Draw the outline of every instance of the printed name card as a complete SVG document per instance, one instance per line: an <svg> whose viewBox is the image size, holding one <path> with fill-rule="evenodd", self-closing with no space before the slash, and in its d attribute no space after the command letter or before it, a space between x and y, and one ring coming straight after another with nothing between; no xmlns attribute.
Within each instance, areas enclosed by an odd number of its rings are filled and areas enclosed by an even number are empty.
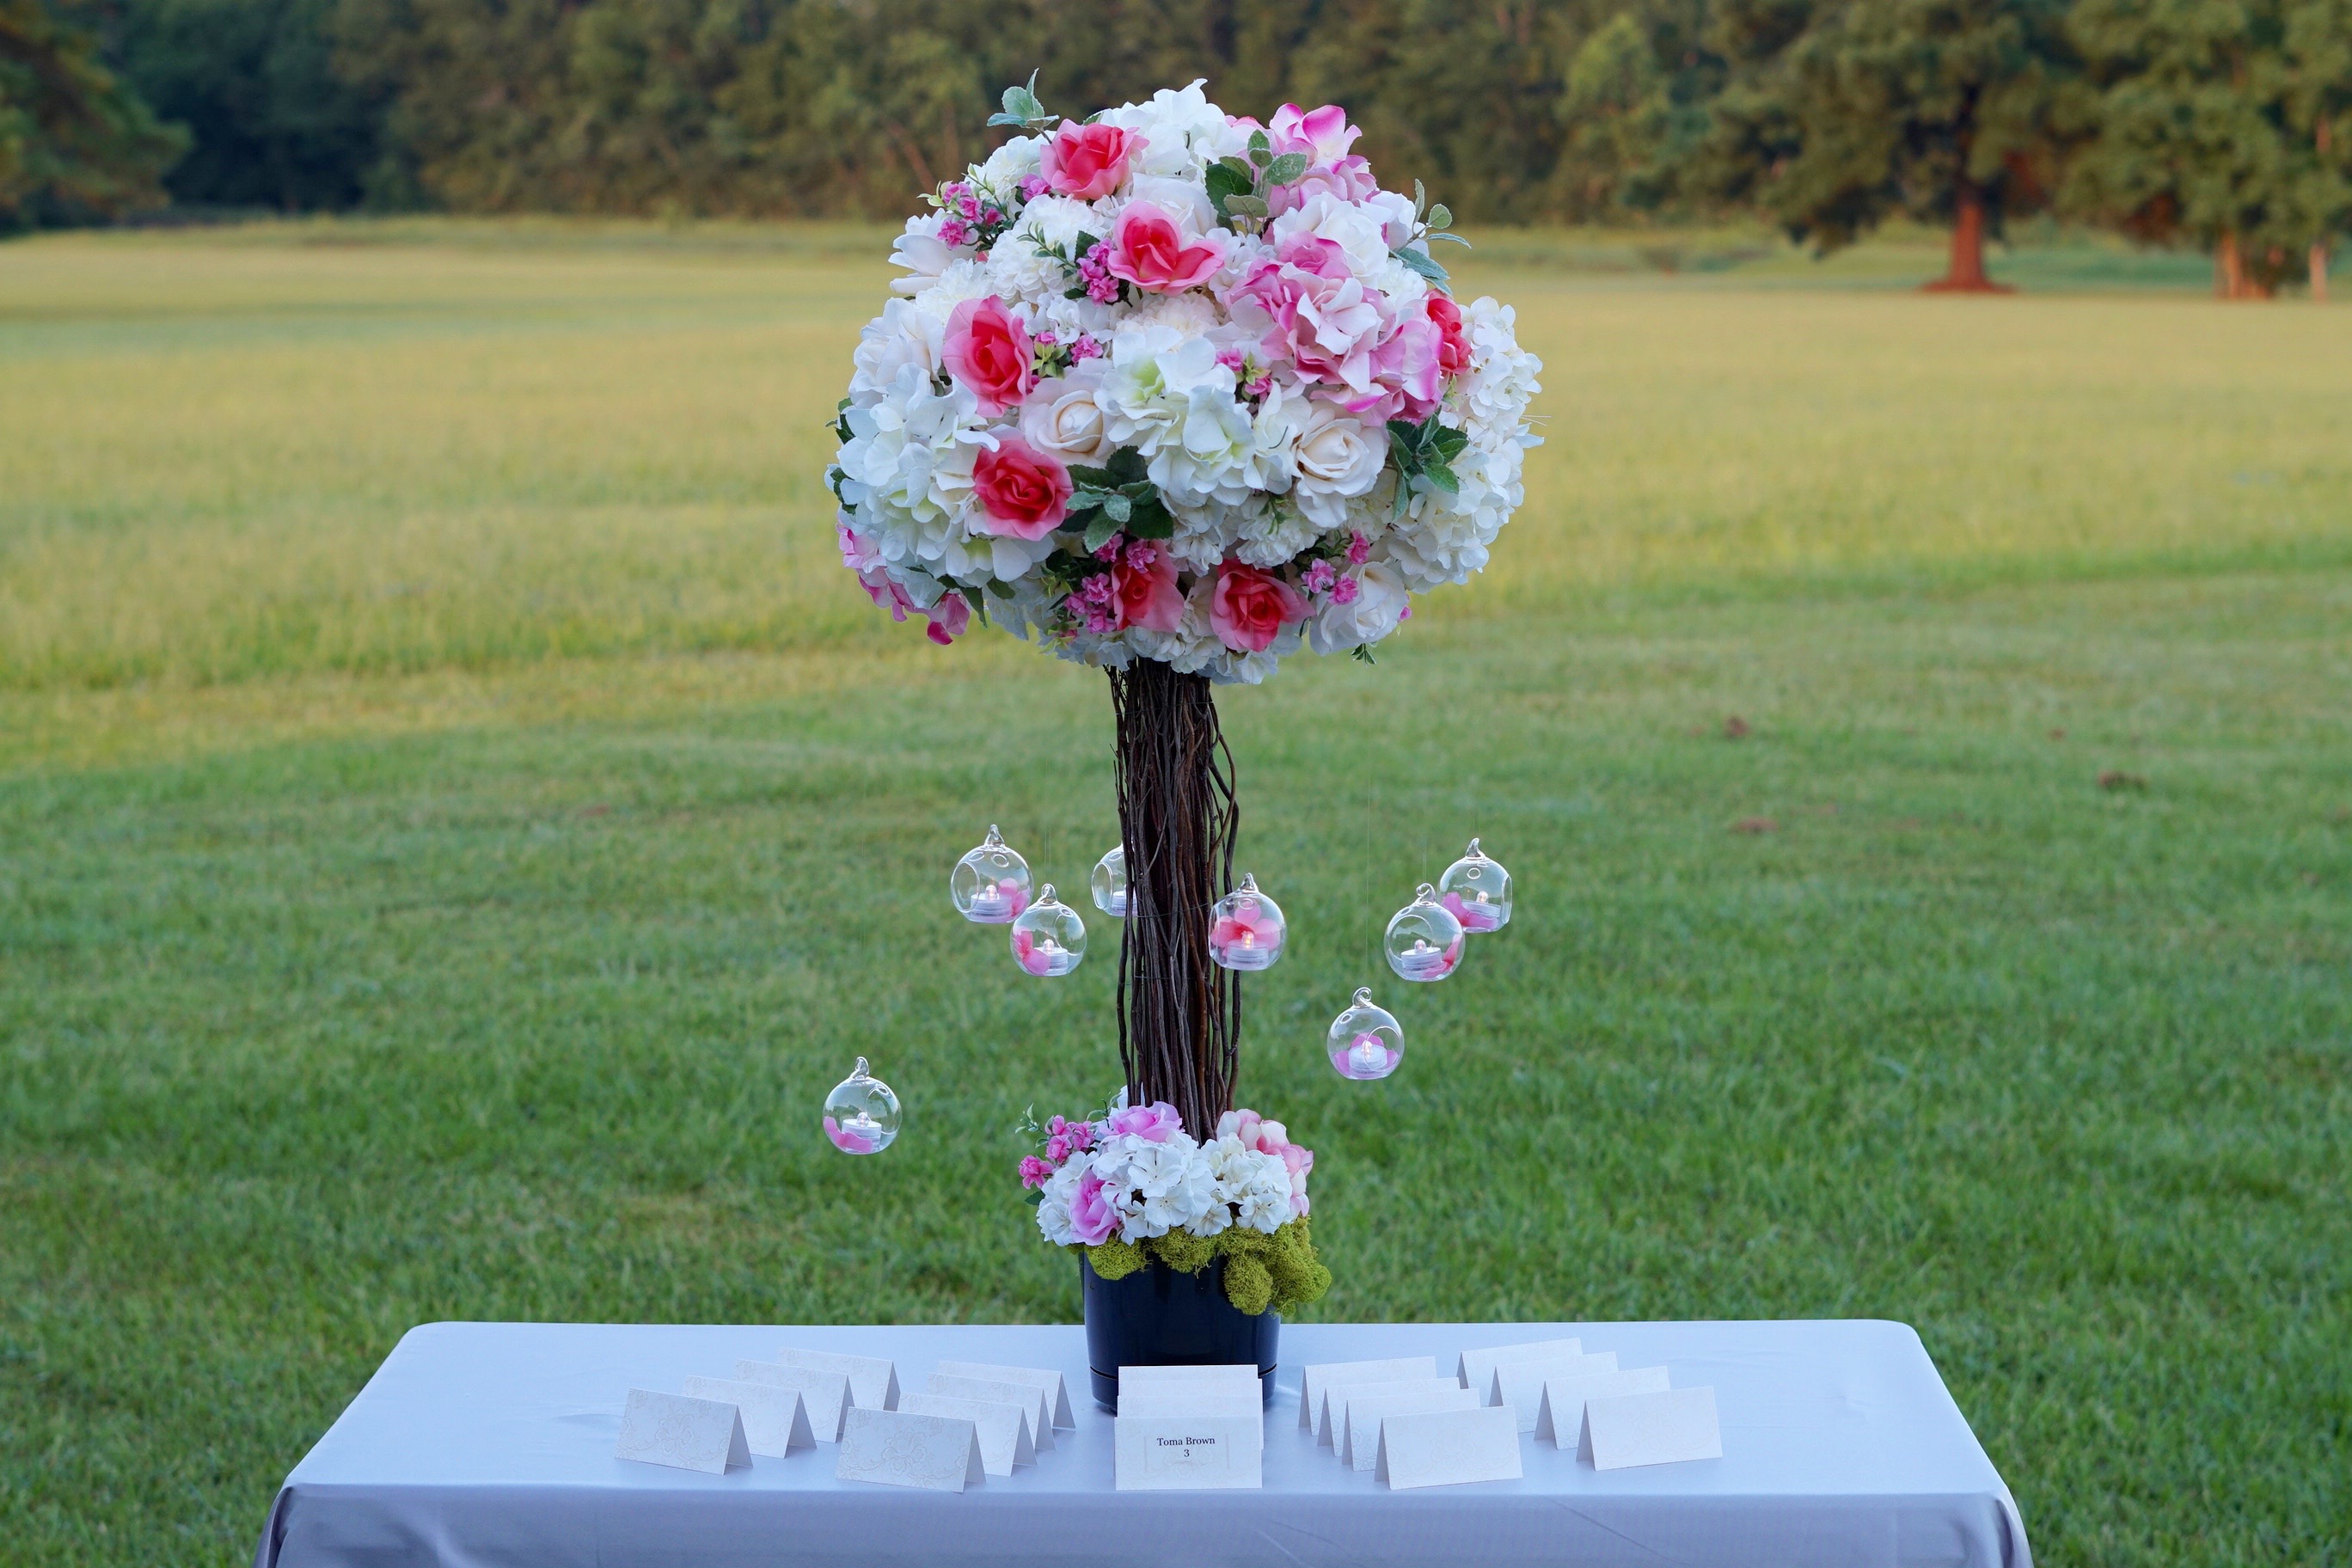
<svg viewBox="0 0 2352 1568"><path fill-rule="evenodd" d="M1546 1381L1552 1376L1569 1377L1616 1371L1618 1366L1613 1352L1594 1354L1566 1356L1552 1360L1501 1363L1495 1368L1494 1381L1483 1403L1512 1407L1521 1432L1534 1432Z"/></svg>
<svg viewBox="0 0 2352 1568"><path fill-rule="evenodd" d="M1723 1457L1713 1387L1704 1387L1590 1397L1586 1402L1578 1454L1601 1470Z"/></svg>
<svg viewBox="0 0 2352 1568"><path fill-rule="evenodd" d="M1665 1391L1670 1385L1666 1368L1660 1366L1547 1378L1534 1433L1538 1441L1549 1441L1558 1448L1566 1449L1580 1440L1585 1403L1590 1397Z"/></svg>
<svg viewBox="0 0 2352 1568"><path fill-rule="evenodd" d="M1038 1449L1052 1447L1050 1394L1037 1385L959 1376L935 1373L928 1380L925 1392L956 1398L1017 1405L1026 1411L1033 1440Z"/></svg>
<svg viewBox="0 0 2352 1568"><path fill-rule="evenodd" d="M845 1415L836 1465L836 1477L840 1479L961 1492L983 1481L984 1471L975 1424L962 1418L854 1405Z"/></svg>
<svg viewBox="0 0 2352 1568"><path fill-rule="evenodd" d="M1331 1394L1335 1428L1340 1431L1339 1458L1353 1469L1370 1471L1375 1468L1381 1421L1388 1415L1480 1407L1479 1395L1447 1378L1433 1378L1424 1384L1398 1385L1385 1384L1335 1390Z"/></svg>
<svg viewBox="0 0 2352 1568"><path fill-rule="evenodd" d="M1032 1438L1028 1407L1024 1405L962 1398L931 1393L904 1393L898 1408L907 1413L963 1418L971 1422L977 1433L983 1468L988 1475L1010 1476L1017 1466L1034 1465L1036 1457Z"/></svg>
<svg viewBox="0 0 2352 1568"><path fill-rule="evenodd" d="M786 1349L776 1355L775 1363L841 1373L848 1379L851 1404L864 1408L894 1409L898 1391L894 1363L887 1358L861 1357L820 1351Z"/></svg>
<svg viewBox="0 0 2352 1568"><path fill-rule="evenodd" d="M1307 1365L1302 1372L1299 1427L1315 1431L1321 1444L1334 1441L1327 1408L1328 1390L1339 1384L1374 1384L1437 1376L1434 1356L1423 1356Z"/></svg>
<svg viewBox="0 0 2352 1568"><path fill-rule="evenodd" d="M1115 1486L1121 1490L1256 1489L1262 1487L1265 1436L1262 1386L1254 1365L1216 1367L1123 1367L1114 1438Z"/></svg>
<svg viewBox="0 0 2352 1568"><path fill-rule="evenodd" d="M630 1389L614 1452L617 1458L723 1475L730 1466L750 1466L751 1458L741 1421L735 1405L709 1399L641 1389Z"/></svg>
<svg viewBox="0 0 2352 1568"><path fill-rule="evenodd" d="M730 1404L738 1410L751 1455L782 1458L798 1448L814 1447L814 1436L799 1391L772 1384L690 1375L686 1381L685 1393L691 1397Z"/></svg>
<svg viewBox="0 0 2352 1568"><path fill-rule="evenodd" d="M841 1373L744 1360L734 1363L735 1381L759 1383L795 1390L801 1395L815 1440L829 1444L839 1440L844 1413L851 1403L847 1377Z"/></svg>
<svg viewBox="0 0 2352 1568"><path fill-rule="evenodd" d="M994 1382L1025 1384L1044 1388L1049 1395L1050 1415L1045 1442L1051 1443L1051 1428L1075 1429L1073 1411L1063 1373L1054 1370L942 1361L934 1369L939 1373Z"/></svg>
<svg viewBox="0 0 2352 1568"><path fill-rule="evenodd" d="M1465 1409L1393 1415L1382 1418L1375 1468L1379 1479L1392 1489L1519 1479L1523 1476L1518 1431L1508 1407L1477 1406Z"/></svg>
<svg viewBox="0 0 2352 1568"><path fill-rule="evenodd" d="M1467 1350L1461 1353L1457 1375L1463 1385L1485 1394L1490 1389L1495 1367L1503 1361L1553 1360L1583 1353L1580 1338L1564 1339Z"/></svg>

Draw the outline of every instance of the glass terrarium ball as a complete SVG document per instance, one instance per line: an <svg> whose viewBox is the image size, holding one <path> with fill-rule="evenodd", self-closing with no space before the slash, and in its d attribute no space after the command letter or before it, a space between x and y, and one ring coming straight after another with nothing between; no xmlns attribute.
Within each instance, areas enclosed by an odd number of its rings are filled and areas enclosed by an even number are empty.
<svg viewBox="0 0 2352 1568"><path fill-rule="evenodd" d="M1229 970L1251 972L1266 970L1280 957L1286 936L1286 922L1279 906L1258 889L1253 875L1245 873L1240 886L1215 904L1209 948L1213 962Z"/></svg>
<svg viewBox="0 0 2352 1568"><path fill-rule="evenodd" d="M1093 901L1099 910L1116 919L1127 916L1129 894L1123 845L1112 848L1098 860L1091 874L1091 893Z"/></svg>
<svg viewBox="0 0 2352 1568"><path fill-rule="evenodd" d="M950 874L950 897L958 911L973 922L1004 924L1012 921L1030 905L1034 879L1024 858L1005 845L996 826L992 825L983 842L962 857Z"/></svg>
<svg viewBox="0 0 2352 1568"><path fill-rule="evenodd" d="M1478 838L1473 837L1464 857L1448 867L1437 884L1441 903L1459 921L1467 933L1477 934L1497 931L1509 922L1512 910L1511 878L1500 863L1483 854Z"/></svg>
<svg viewBox="0 0 2352 1568"><path fill-rule="evenodd" d="M867 1059L859 1057L851 1076L834 1088L825 1101L822 1124L830 1142L844 1153L861 1155L879 1152L895 1140L900 1124L899 1100L887 1085L869 1076Z"/></svg>
<svg viewBox="0 0 2352 1568"><path fill-rule="evenodd" d="M1027 973L1045 977L1063 976L1077 967L1085 953L1087 939L1084 924L1076 910L1058 901L1053 885L1046 884L1037 900L1013 920L1010 945L1016 962Z"/></svg>
<svg viewBox="0 0 2352 1568"><path fill-rule="evenodd" d="M1335 1018L1327 1035L1327 1054L1333 1069L1345 1079L1365 1082L1384 1079L1397 1068L1404 1048L1402 1026L1391 1014L1373 1004L1369 987L1356 991L1350 1005Z"/></svg>
<svg viewBox="0 0 2352 1568"><path fill-rule="evenodd" d="M1398 977L1412 982L1435 982L1448 977L1458 966L1465 946L1465 929L1461 921L1438 900L1435 889L1426 882L1419 886L1413 902L1397 912L1388 924L1384 942L1388 962Z"/></svg>

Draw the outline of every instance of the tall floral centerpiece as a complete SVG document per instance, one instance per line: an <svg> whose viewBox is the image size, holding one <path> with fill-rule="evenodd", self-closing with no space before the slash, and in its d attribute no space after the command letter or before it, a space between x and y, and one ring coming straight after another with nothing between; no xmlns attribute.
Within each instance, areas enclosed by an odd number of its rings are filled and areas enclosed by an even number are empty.
<svg viewBox="0 0 2352 1568"><path fill-rule="evenodd" d="M1240 1017L1239 972L1213 961L1217 901L1231 890L1238 804L1212 689L1262 681L1299 647L1363 658L1411 617L1412 595L1468 580L1517 504L1538 362L1517 344L1512 310L1487 297L1457 303L1431 242L1451 238L1447 209L1379 186L1342 108L1283 106L1266 121L1227 114L1194 84L1072 121L1046 112L1033 85L1005 93L1003 145L929 195L894 246L896 297L861 333L831 473L843 559L876 603L946 645L984 621L1109 675L1126 891L1117 1020L1126 1094L1098 1120L1062 1123L1025 1168L1046 1239L1087 1251L1091 1326L1097 1283L1214 1275L1227 1308L1255 1318L1318 1294L1328 1279L1306 1237L1306 1156L1281 1126L1233 1106Z"/></svg>

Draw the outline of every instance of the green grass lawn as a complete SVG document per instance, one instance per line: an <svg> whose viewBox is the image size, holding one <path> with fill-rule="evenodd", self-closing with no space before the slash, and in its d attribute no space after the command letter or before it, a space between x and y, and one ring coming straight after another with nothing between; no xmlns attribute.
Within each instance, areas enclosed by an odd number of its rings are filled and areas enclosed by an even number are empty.
<svg viewBox="0 0 2352 1568"><path fill-rule="evenodd" d="M1066 982L1034 982L946 904L946 868L991 821L1067 889L1113 837L1102 679L984 637L943 653L874 615L830 562L819 426L882 273L837 234L400 227L40 240L0 248L0 1563L241 1563L276 1485L408 1325L447 1317L714 1321L1074 1321L1076 1267L1037 1243L1011 1176L1018 1117L1097 1102L1115 1074L1108 947ZM1373 668L1307 659L1222 703L1244 784L1244 859L1293 918L1292 956L1249 986L1243 1093L1317 1149L1317 1240L1338 1278L1327 1320L1882 1315L1916 1324L2053 1564L2336 1563L2352 1554L2352 311L2139 292L1980 300L1589 275L1522 260L1472 278L1521 303L1523 333L1548 360L1549 439L1486 581L1433 599ZM1475 832L1520 878L1519 915L1443 987L1379 984L1381 923ZM816 1130L817 1102L861 1053L906 1100L906 1132L882 1159L845 1160ZM1321 1058L1325 1023L1366 982L1404 1018L1407 1061L1385 1085L1343 1084Z"/></svg>

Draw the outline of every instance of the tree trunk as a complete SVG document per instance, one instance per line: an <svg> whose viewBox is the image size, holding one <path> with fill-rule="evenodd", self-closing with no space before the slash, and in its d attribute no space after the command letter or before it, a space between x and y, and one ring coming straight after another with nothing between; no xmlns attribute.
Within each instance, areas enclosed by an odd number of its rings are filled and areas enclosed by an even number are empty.
<svg viewBox="0 0 2352 1568"><path fill-rule="evenodd" d="M2330 244L2324 238L2313 242L2308 252L2308 268L2310 297L2314 302L2326 303L2328 298L2328 267L2330 257Z"/></svg>
<svg viewBox="0 0 2352 1568"><path fill-rule="evenodd" d="M2221 298L2233 300L2271 299L2272 290L2251 272L2245 263L2243 247L2239 236L2233 232L2226 232L2221 237L2216 255L2216 292Z"/></svg>
<svg viewBox="0 0 2352 1568"><path fill-rule="evenodd" d="M1208 679L1178 673L1161 663L1141 660L1109 673L1116 721L1116 782L1128 883L1128 906L1121 939L1118 1004L1120 1055L1131 1103L1171 1102L1192 1136L1205 1140L1232 1102L1238 1052L1240 1002L1236 975L1213 963L1209 954L1213 905L1230 887L1238 816L1230 752L1223 740Z"/></svg>
<svg viewBox="0 0 2352 1568"><path fill-rule="evenodd" d="M1985 275L1983 258L1987 216L1982 190L1973 182L1963 178L1957 186L1955 220L1952 231L1947 276L1924 286L1929 292L2000 293L2013 292L2010 286L1994 283Z"/></svg>

